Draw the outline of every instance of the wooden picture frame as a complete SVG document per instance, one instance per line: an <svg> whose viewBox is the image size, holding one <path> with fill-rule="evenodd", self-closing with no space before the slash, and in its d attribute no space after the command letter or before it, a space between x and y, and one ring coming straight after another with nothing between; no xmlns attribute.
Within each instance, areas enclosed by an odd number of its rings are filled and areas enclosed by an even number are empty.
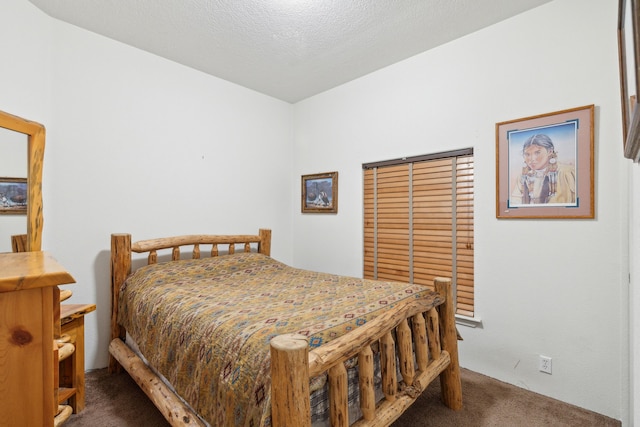
<svg viewBox="0 0 640 427"><path fill-rule="evenodd" d="M618 39L619 69L623 140L623 150L624 156L637 162L640 158L640 110L636 108L640 83L640 71L639 67L640 49L640 12L637 0L619 0L617 35Z"/></svg>
<svg viewBox="0 0 640 427"><path fill-rule="evenodd" d="M301 213L337 213L338 209L338 172L323 173L307 175L302 175L301 187Z"/></svg>
<svg viewBox="0 0 640 427"><path fill-rule="evenodd" d="M590 105L498 123L496 125L496 217L505 219L510 218L594 218L594 105Z"/></svg>
<svg viewBox="0 0 640 427"><path fill-rule="evenodd" d="M16 178L0 177L0 214L21 215L26 215L27 213L28 189L27 178Z"/></svg>

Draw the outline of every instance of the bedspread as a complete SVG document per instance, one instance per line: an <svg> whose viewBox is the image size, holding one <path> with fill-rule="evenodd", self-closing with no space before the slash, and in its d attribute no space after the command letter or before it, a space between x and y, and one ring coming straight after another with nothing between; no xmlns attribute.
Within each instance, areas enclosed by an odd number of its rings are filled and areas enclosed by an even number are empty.
<svg viewBox="0 0 640 427"><path fill-rule="evenodd" d="M197 260L184 260L150 265L139 269L127 279L120 292L118 320L134 339L149 363L169 381L181 397L212 425L221 426L232 425L254 427L270 425L270 339L282 333L299 333L309 337L310 348L319 346L362 325L390 307L407 298L431 298L436 305L441 298L424 286L375 281L295 269L259 253L241 253Z"/></svg>

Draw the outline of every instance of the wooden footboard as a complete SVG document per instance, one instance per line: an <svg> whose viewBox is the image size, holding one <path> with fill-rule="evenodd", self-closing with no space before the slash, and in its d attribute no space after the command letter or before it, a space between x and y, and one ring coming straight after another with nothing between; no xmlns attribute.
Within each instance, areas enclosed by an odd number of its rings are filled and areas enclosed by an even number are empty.
<svg viewBox="0 0 640 427"><path fill-rule="evenodd" d="M325 372L329 377L330 419L332 427L361 426L388 426L402 414L416 399L429 383L439 376L441 380L442 396L445 405L454 410L462 409L462 398L457 347L457 340L450 279L436 278L435 283L436 291L447 299L437 307L428 306L423 300L414 300L405 306L384 314L363 326L310 352L307 338L301 335L289 334L276 337L271 341L272 416L273 426L310 426L309 380ZM363 417L355 423L348 418L347 372L343 362L354 357L358 357L360 401ZM379 342L383 391L385 396L382 402L376 406L374 395L374 370L372 345ZM396 360L400 365L401 378L397 378Z"/></svg>
<svg viewBox="0 0 640 427"><path fill-rule="evenodd" d="M331 426L388 426L408 408L431 381L440 376L443 402L454 410L462 408L462 399L452 292L450 279L440 278L435 280L435 289L445 301L434 308L432 302L420 299L410 300L349 333L311 351L306 337L292 334L277 336L271 342L271 400L272 426L311 426L309 380L326 372L329 384ZM198 235L149 240L132 244L129 234L113 234L111 246L112 317L109 372L115 372L124 367L161 412L172 426L196 426L203 425L197 414L168 388L158 377L125 343L126 331L117 322L118 297L120 288L131 271L132 253L148 253L148 263L155 263L158 259L157 250L170 249L173 261L181 258L180 246L193 246L191 258L200 258L200 245L212 245L210 256L218 256L218 245L226 245L228 253L233 253L237 244L242 245L244 251L250 251L252 244L257 244L257 251L270 255L271 230L260 230L259 235L225 236ZM363 417L355 422L348 418L347 375L344 361L358 357L360 400ZM374 394L374 353L372 348L377 342L380 355L384 399L376 405ZM398 379L396 360L401 374Z"/></svg>

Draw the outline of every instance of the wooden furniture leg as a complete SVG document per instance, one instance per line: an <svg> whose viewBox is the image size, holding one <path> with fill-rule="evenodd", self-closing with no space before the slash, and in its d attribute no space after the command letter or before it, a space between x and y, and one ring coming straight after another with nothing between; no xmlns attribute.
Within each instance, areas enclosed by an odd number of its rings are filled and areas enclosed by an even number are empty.
<svg viewBox="0 0 640 427"><path fill-rule="evenodd" d="M67 399L75 414L84 410L85 402L84 341L84 315L95 310L96 304L61 304L61 330L62 336L68 336L71 343L75 345L75 352L69 357L60 363L59 372L60 393L59 398L60 403Z"/></svg>

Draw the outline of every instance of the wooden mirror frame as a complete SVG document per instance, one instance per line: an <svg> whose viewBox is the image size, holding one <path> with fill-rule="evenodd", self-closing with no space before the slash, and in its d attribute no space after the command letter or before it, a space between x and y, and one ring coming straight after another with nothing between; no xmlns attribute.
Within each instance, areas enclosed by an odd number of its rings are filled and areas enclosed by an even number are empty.
<svg viewBox="0 0 640 427"><path fill-rule="evenodd" d="M0 111L0 127L28 135L28 165L27 184L28 188L27 211L27 236L26 251L41 251L43 223L42 177L45 142L45 129L43 125Z"/></svg>
<svg viewBox="0 0 640 427"><path fill-rule="evenodd" d="M619 0L617 35L618 35L619 71L620 81L621 107L623 118L623 145L624 157L631 159L635 162L640 162L640 108L638 108L638 96L640 92L640 2L636 0ZM632 57L627 57L628 52Z"/></svg>

